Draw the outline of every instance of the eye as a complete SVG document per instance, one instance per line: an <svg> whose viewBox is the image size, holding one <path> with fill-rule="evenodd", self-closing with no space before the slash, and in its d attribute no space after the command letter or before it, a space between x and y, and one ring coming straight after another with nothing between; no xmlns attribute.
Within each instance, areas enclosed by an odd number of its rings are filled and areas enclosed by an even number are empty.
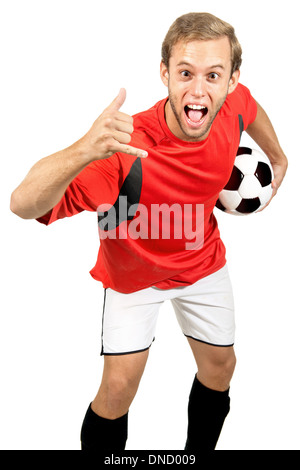
<svg viewBox="0 0 300 470"><path fill-rule="evenodd" d="M182 71L180 73L182 77L187 78L190 76L190 73L186 70Z"/></svg>
<svg viewBox="0 0 300 470"><path fill-rule="evenodd" d="M209 74L209 79L214 81L218 79L219 77L219 75L217 73L213 72Z"/></svg>

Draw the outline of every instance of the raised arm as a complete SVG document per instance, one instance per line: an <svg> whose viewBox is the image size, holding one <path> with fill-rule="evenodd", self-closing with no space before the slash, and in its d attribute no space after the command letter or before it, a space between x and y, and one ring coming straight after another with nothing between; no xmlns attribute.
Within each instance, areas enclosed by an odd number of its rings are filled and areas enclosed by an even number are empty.
<svg viewBox="0 0 300 470"><path fill-rule="evenodd" d="M263 108L257 102L257 115L255 121L249 125L246 131L250 136L259 146L268 157L270 159L274 173L274 179L272 183L273 191L273 198L282 182L288 167L288 161L279 143L277 136L270 120Z"/></svg>
<svg viewBox="0 0 300 470"><path fill-rule="evenodd" d="M148 152L129 146L133 129L133 117L119 111L126 98L126 89L121 89L119 94L97 119L84 137L67 148L40 160L33 166L25 178L12 194L10 207L12 212L25 219L35 219L49 212L61 199L69 184L85 167L95 160L108 158L117 152L121 152L139 157L146 157Z"/></svg>

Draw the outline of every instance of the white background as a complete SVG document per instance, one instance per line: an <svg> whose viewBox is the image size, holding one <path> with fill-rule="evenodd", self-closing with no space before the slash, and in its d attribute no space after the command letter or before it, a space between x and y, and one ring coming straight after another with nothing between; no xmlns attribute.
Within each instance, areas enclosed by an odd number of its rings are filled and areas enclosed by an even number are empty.
<svg viewBox="0 0 300 470"><path fill-rule="evenodd" d="M299 360L299 251L298 230L299 118L299 15L295 0L278 1L202 0L141 1L61 0L1 1L0 20L1 66L1 217L0 440L1 449L80 449L79 435L83 417L99 386L103 361L100 356L101 318L103 295L102 285L91 278L88 271L94 266L99 243L95 213L84 213L46 227L34 221L24 221L9 211L10 195L36 161L73 143L87 131L95 119L124 86L127 90L127 101L122 109L131 115L148 108L167 95L159 77L160 47L169 26L179 15L193 11L208 11L233 24L244 51L241 80L268 112L289 160L288 174L277 196L263 213L246 217L235 217L216 211L223 239L227 247L227 257L235 293L237 333L236 340L237 367L231 386L231 411L218 444L218 449L247 450L300 449ZM186 411L188 396L196 368L186 340L179 330L170 303L161 308L156 337L138 394L130 410L128 449L183 449L186 433ZM243 143L255 146L245 134Z"/></svg>

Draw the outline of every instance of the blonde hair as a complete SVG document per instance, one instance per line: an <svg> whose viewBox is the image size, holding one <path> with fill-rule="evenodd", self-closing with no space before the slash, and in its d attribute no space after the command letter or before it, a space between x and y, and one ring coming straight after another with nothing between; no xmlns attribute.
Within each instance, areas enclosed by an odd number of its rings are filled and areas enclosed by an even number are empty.
<svg viewBox="0 0 300 470"><path fill-rule="evenodd" d="M242 48L235 34L234 28L229 24L209 13L188 13L176 19L174 23L171 26L162 44L162 60L169 69L169 60L172 53L172 49L175 44L181 40L185 42L196 40L201 40L205 41L219 38L227 36L230 42L231 48L232 74L237 70L239 70L242 62Z"/></svg>

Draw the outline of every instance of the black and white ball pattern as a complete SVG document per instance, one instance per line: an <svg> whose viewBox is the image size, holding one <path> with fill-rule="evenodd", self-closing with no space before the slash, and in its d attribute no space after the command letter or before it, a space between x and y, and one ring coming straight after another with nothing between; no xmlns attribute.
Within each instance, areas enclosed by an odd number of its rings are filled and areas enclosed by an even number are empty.
<svg viewBox="0 0 300 470"><path fill-rule="evenodd" d="M227 184L220 194L216 206L227 213L237 215L245 215L254 213L263 208L268 202L272 195L272 190L271 183L274 177L271 164L267 156L258 150L245 147L239 147L231 176Z"/></svg>

